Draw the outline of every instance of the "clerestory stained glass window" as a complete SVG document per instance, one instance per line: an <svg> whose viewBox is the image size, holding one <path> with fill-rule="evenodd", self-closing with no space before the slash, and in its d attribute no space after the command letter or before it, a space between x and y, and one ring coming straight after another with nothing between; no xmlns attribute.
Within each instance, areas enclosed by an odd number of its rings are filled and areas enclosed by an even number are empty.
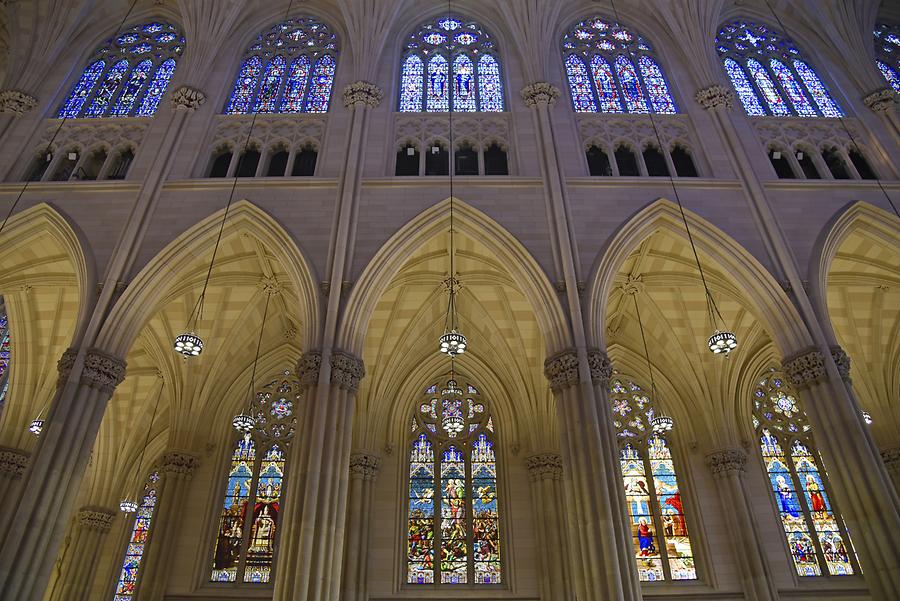
<svg viewBox="0 0 900 601"><path fill-rule="evenodd" d="M271 582L278 541L287 453L294 436L297 423L296 410L299 403L301 386L295 375L288 369L270 380L256 392L249 413L255 420L255 426L251 433L240 435L233 445L229 461L223 501L214 545L210 581L215 582L238 582L254 584Z"/></svg>
<svg viewBox="0 0 900 601"><path fill-rule="evenodd" d="M429 387L418 405L410 426L409 500L407 530L407 583L412 584L460 585L465 584L490 585L502 583L497 477L496 436L493 420L487 405L474 386L452 379Z"/></svg>
<svg viewBox="0 0 900 601"><path fill-rule="evenodd" d="M759 380L754 392L752 421L759 441L763 461L794 565L798 576L851 575L858 571L859 567L846 527L830 496L826 471L816 450L811 427L798 398L783 374L771 369Z"/></svg>
<svg viewBox="0 0 900 601"><path fill-rule="evenodd" d="M185 40L176 26L161 22L151 22L128 29L116 39L107 40L94 54L57 113L58 118L152 116L156 111L184 49Z"/></svg>
<svg viewBox="0 0 900 601"><path fill-rule="evenodd" d="M500 59L493 39L478 23L454 16L445 15L424 24L407 39L402 59L398 110L402 112L446 112L450 110L462 112L503 112L505 105Z"/></svg>
<svg viewBox="0 0 900 601"><path fill-rule="evenodd" d="M670 580L695 580L697 575L682 494L676 474L674 461L666 435L653 432L650 423L656 412L653 400L635 381L616 375L610 382L609 394L619 445L620 463L633 538L633 548L640 580L647 582Z"/></svg>
<svg viewBox="0 0 900 601"><path fill-rule="evenodd" d="M284 21L259 35L249 47L243 59L230 96L224 110L225 114L278 113L327 113L330 103L339 49L336 36L328 26L312 18L302 17Z"/></svg>
<svg viewBox="0 0 900 601"><path fill-rule="evenodd" d="M4 301L2 296L0 296L0 415L2 415L2 411L5 404L9 378L9 368L11 352L11 344L8 317Z"/></svg>
<svg viewBox="0 0 900 601"><path fill-rule="evenodd" d="M884 23L880 23L875 26L874 34L876 65L886 80L895 91L900 92L900 26Z"/></svg>
<svg viewBox="0 0 900 601"><path fill-rule="evenodd" d="M674 114L678 112L663 72L656 59L649 43L638 34L614 22L598 18L591 18L579 23L564 36L562 44L568 81L574 108L577 112L630 113L645 113Z"/></svg>
<svg viewBox="0 0 900 601"><path fill-rule="evenodd" d="M747 114L753 116L766 115L839 118L843 116L843 112L815 71L802 57L799 49L789 40L765 26L742 20L736 20L722 27L715 40L716 48L723 62L724 67Z"/></svg>
<svg viewBox="0 0 900 601"><path fill-rule="evenodd" d="M140 573L141 564L149 539L154 515L158 501L156 488L159 480L159 474L155 472L150 474L144 487L143 495L136 513L124 557L121 570L114 594L113 601L133 601Z"/></svg>

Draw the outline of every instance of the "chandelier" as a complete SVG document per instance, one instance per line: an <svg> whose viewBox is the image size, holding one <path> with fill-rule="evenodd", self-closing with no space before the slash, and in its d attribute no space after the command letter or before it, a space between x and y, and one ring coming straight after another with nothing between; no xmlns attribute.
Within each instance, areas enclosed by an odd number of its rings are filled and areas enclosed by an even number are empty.
<svg viewBox="0 0 900 601"><path fill-rule="evenodd" d="M465 353L467 346L467 339L459 330L457 310L457 295L461 286L459 280L452 276L452 275L443 282L448 292L448 307L445 322L444 332L439 339L439 348L440 352L446 354L452 359L459 355Z"/></svg>
<svg viewBox="0 0 900 601"><path fill-rule="evenodd" d="M138 502L128 497L127 497L121 501L119 507L121 512L126 514L133 513L137 510L138 506Z"/></svg>
<svg viewBox="0 0 900 601"><path fill-rule="evenodd" d="M39 417L31 422L28 429L30 432L36 436L40 436L44 425L45 421Z"/></svg>
<svg viewBox="0 0 900 601"><path fill-rule="evenodd" d="M266 296L262 320L249 385L248 399L246 409L246 414L243 409L241 413L233 417L232 424L236 430L245 434L249 434L254 428L256 424L256 420L252 415L252 405L254 394L254 390L255 376L258 364L265 327L267 319L269 305L273 294L277 292L277 286L263 286L263 292Z"/></svg>
<svg viewBox="0 0 900 601"><path fill-rule="evenodd" d="M674 425L674 419L664 414L658 414L650 420L650 425L653 432L659 434L663 434L673 429Z"/></svg>
<svg viewBox="0 0 900 601"><path fill-rule="evenodd" d="M143 462L149 440L164 388L164 380L160 377L160 387L158 392L150 422L147 427L145 441L139 459L137 473L139 478L142 473ZM127 493L120 503L119 507L121 512L127 514L135 512L138 507L138 503L135 499L141 495L139 493L135 498Z"/></svg>
<svg viewBox="0 0 900 601"><path fill-rule="evenodd" d="M453 371L451 367L451 379L449 380L446 388L442 390L441 399L441 425L451 438L456 436L463 432L465 425L465 421L463 413L463 394L456 381L452 377Z"/></svg>

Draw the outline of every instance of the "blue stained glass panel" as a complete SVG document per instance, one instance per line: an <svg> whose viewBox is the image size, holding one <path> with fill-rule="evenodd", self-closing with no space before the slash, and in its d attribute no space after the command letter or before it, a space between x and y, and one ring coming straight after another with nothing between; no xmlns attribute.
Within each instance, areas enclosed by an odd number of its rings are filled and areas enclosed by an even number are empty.
<svg viewBox="0 0 900 601"><path fill-rule="evenodd" d="M428 63L428 70L427 89L426 110L430 112L447 112L449 109L448 92L448 65L447 60L442 56L435 54Z"/></svg>
<svg viewBox="0 0 900 601"><path fill-rule="evenodd" d="M134 67L111 112L111 116L126 116L130 114L140 91L148 78L153 65L152 61L148 59L141 62Z"/></svg>
<svg viewBox="0 0 900 601"><path fill-rule="evenodd" d="M112 98L128 71L129 67L129 62L123 59L112 66L106 74L85 114L86 117L102 117L107 111Z"/></svg>
<svg viewBox="0 0 900 601"><path fill-rule="evenodd" d="M424 81L424 65L421 59L417 55L411 54L405 60L403 66L401 80L400 103L399 111L404 112L416 112L422 110L423 87Z"/></svg>
<svg viewBox="0 0 900 601"><path fill-rule="evenodd" d="M812 68L802 61L794 59L793 65L806 87L809 91L823 116L837 118L842 117L843 113L828 93L821 81Z"/></svg>
<svg viewBox="0 0 900 601"><path fill-rule="evenodd" d="M304 96L307 86L310 70L310 62L307 56L300 56L292 63L286 84L281 104L281 113L298 113L302 111Z"/></svg>
<svg viewBox="0 0 900 601"><path fill-rule="evenodd" d="M763 116L766 114L752 85L748 79L744 70L737 62L730 58L726 58L723 62L730 79L747 114L753 116Z"/></svg>
<svg viewBox="0 0 900 601"><path fill-rule="evenodd" d="M623 111L621 102L612 69L607 61L601 55L594 55L591 60L591 69L596 88L600 106L600 111L606 113L622 113Z"/></svg>
<svg viewBox="0 0 900 601"><path fill-rule="evenodd" d="M146 548L150 532L154 510L157 503L156 491L151 489L144 495L135 518L131 534L115 591L114 601L129 601L133 598L138 578L141 561Z"/></svg>
<svg viewBox="0 0 900 601"><path fill-rule="evenodd" d="M276 111L278 97L286 65L285 60L280 56L275 56L267 65L263 76L262 81L253 112L260 113L271 113Z"/></svg>
<svg viewBox="0 0 900 601"><path fill-rule="evenodd" d="M503 90L498 61L491 55L483 55L478 62L479 100L480 105L479 108L482 112L502 112L504 107Z"/></svg>
<svg viewBox="0 0 900 601"><path fill-rule="evenodd" d="M100 77L105 67L105 62L99 59L87 67L66 101L58 113L58 118L77 118L84 104Z"/></svg>
<svg viewBox="0 0 900 601"><path fill-rule="evenodd" d="M649 111L644 93L633 64L630 60L623 55L619 55L615 61L616 70L625 100L626 107L630 113L648 113Z"/></svg>
<svg viewBox="0 0 900 601"><path fill-rule="evenodd" d="M759 62L753 59L748 59L747 63L747 67L766 101L771 114L778 116L785 116L790 115L790 111L765 69Z"/></svg>
<svg viewBox="0 0 900 601"><path fill-rule="evenodd" d="M660 114L675 114L677 111L674 101L669 91L666 81L658 64L652 59L647 56L641 56L639 59L639 65L644 82L654 111Z"/></svg>
<svg viewBox="0 0 900 601"><path fill-rule="evenodd" d="M787 66L775 59L770 60L770 66L787 94L797 114L801 116L813 117L817 115L813 107L799 83L795 79L793 74Z"/></svg>
<svg viewBox="0 0 900 601"><path fill-rule="evenodd" d="M175 59L168 59L159 66L147 89L146 93L137 112L137 116L151 116L155 114L162 96L165 92L176 67L176 63Z"/></svg>
<svg viewBox="0 0 900 601"><path fill-rule="evenodd" d="M459 112L474 112L476 108L475 88L476 90L474 67L472 61L465 54L460 54L454 59L453 66L453 110Z"/></svg>
<svg viewBox="0 0 900 601"><path fill-rule="evenodd" d="M226 114L245 114L249 112L249 108L257 89L258 81L262 68L262 63L260 59L254 56L245 61L239 73L230 99L225 111Z"/></svg>
<svg viewBox="0 0 900 601"><path fill-rule="evenodd" d="M876 61L876 64L883 75L895 91L900 92L900 76L895 69L881 61Z"/></svg>
<svg viewBox="0 0 900 601"><path fill-rule="evenodd" d="M333 82L336 64L334 57L330 55L324 55L316 62L312 77L310 88L306 104L306 112L313 113L325 113L328 109Z"/></svg>
<svg viewBox="0 0 900 601"><path fill-rule="evenodd" d="M591 85L586 66L581 58L575 55L569 55L565 62L566 69L574 108L576 112L597 112L597 106L594 100L590 85Z"/></svg>

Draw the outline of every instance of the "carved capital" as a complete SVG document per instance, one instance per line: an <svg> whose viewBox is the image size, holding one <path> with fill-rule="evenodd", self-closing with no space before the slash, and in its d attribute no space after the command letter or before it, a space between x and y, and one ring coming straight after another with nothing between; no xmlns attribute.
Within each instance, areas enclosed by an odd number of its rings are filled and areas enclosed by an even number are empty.
<svg viewBox="0 0 900 601"><path fill-rule="evenodd" d="M900 447L894 447L896 448L886 449L881 451L880 454L889 474L896 478L896 477L900 476Z"/></svg>
<svg viewBox="0 0 900 601"><path fill-rule="evenodd" d="M552 106L560 96L560 89L546 82L537 82L523 88L521 92L521 96L526 106L531 107L541 104Z"/></svg>
<svg viewBox="0 0 900 601"><path fill-rule="evenodd" d="M699 90L695 95L696 101L708 110L719 108L731 109L733 107L735 94L730 88L720 85L713 85Z"/></svg>
<svg viewBox="0 0 900 601"><path fill-rule="evenodd" d="M863 102L874 112L886 112L894 106L900 103L900 93L888 87L874 92L864 97Z"/></svg>
<svg viewBox="0 0 900 601"><path fill-rule="evenodd" d="M199 464L199 458L189 453L181 451L170 451L165 454L159 459L158 466L159 471L166 475L170 475L183 476L187 478L191 477Z"/></svg>
<svg viewBox="0 0 900 601"><path fill-rule="evenodd" d="M606 353L597 349L588 349L588 365L590 370L592 383L595 385L607 386L611 377L613 369L612 363Z"/></svg>
<svg viewBox="0 0 900 601"><path fill-rule="evenodd" d="M725 448L708 453L706 457L706 463L708 468L713 476L723 476L732 473L739 473L744 472L747 459L747 454L742 448Z"/></svg>
<svg viewBox="0 0 900 601"><path fill-rule="evenodd" d="M380 461L378 456L368 453L359 452L351 454L350 459L349 469L352 477L360 478L366 480L373 480L377 477Z"/></svg>
<svg viewBox="0 0 900 601"><path fill-rule="evenodd" d="M94 506L86 506L79 509L76 517L78 525L83 528L92 530L96 530L102 533L107 533L110 529L116 514L114 510L102 507Z"/></svg>
<svg viewBox="0 0 900 601"><path fill-rule="evenodd" d="M172 93L171 102L173 110L182 110L190 112L194 112L206 102L206 95L200 90L186 86L181 86Z"/></svg>
<svg viewBox="0 0 900 601"><path fill-rule="evenodd" d="M331 356L331 383L340 387L354 392L358 390L360 381L365 375L364 365L362 359L344 351L334 350Z"/></svg>
<svg viewBox="0 0 900 601"><path fill-rule="evenodd" d="M563 473L562 461L560 455L555 453L537 453L526 458L525 463L530 475L531 480L535 482L543 480L561 480Z"/></svg>
<svg viewBox="0 0 900 601"><path fill-rule="evenodd" d="M30 454L26 451L19 449L7 447L0 447L0 475L10 479L17 479L22 477L29 463Z"/></svg>
<svg viewBox="0 0 900 601"><path fill-rule="evenodd" d="M58 375L57 386L61 388L66 384L73 368L77 355L77 350L69 347L62 355L57 364Z"/></svg>
<svg viewBox="0 0 900 601"><path fill-rule="evenodd" d="M557 391L572 385L578 383L579 379L578 368L578 357L575 349L566 349L546 359L544 365L544 373L549 382L551 389Z"/></svg>
<svg viewBox="0 0 900 601"><path fill-rule="evenodd" d="M831 354L839 372L842 380L848 384L852 384L851 375L851 360L849 356L840 346L831 347Z"/></svg>
<svg viewBox="0 0 900 601"><path fill-rule="evenodd" d="M792 358L784 362L783 367L793 385L798 388L805 387L825 377L826 372L823 354L817 350L813 349L799 354Z"/></svg>
<svg viewBox="0 0 900 601"><path fill-rule="evenodd" d="M85 356L84 366L81 375L81 381L90 387L98 389L111 394L115 390L116 386L124 380L126 371L126 361L97 349L89 349Z"/></svg>
<svg viewBox="0 0 900 601"><path fill-rule="evenodd" d="M303 354L298 361L296 373L299 381L303 387L315 386L318 382L322 359L321 352L317 350L313 350Z"/></svg>
<svg viewBox="0 0 900 601"><path fill-rule="evenodd" d="M37 99L30 95L18 90L2 90L0 93L0 113L7 113L15 115L17 117L21 117L36 107L37 103Z"/></svg>
<svg viewBox="0 0 900 601"><path fill-rule="evenodd" d="M363 81L357 81L346 86L343 90L343 101L346 108L351 108L355 106L365 106L371 108L376 108L382 101L384 94L381 88L371 83Z"/></svg>

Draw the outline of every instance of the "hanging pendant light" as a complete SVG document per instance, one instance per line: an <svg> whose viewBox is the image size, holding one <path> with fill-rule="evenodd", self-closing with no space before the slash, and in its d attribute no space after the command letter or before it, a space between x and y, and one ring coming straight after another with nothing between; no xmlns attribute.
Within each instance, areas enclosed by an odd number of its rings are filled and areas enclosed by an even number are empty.
<svg viewBox="0 0 900 601"><path fill-rule="evenodd" d="M138 505L137 501L134 500L129 497L127 497L121 501L119 507L121 512L127 514L136 512Z"/></svg>
<svg viewBox="0 0 900 601"><path fill-rule="evenodd" d="M716 354L720 354L724 353L726 355L737 347L737 340L734 333L727 331L721 331L717 329L709 339L708 344L710 351Z"/></svg>
<svg viewBox="0 0 900 601"><path fill-rule="evenodd" d="M174 339L174 350L186 357L193 357L198 356L202 353L203 347L203 341L195 332L191 331L180 334Z"/></svg>
<svg viewBox="0 0 900 601"><path fill-rule="evenodd" d="M863 410L861 413L864 421L867 425L871 425L872 424L874 420L869 412Z"/></svg>
<svg viewBox="0 0 900 601"><path fill-rule="evenodd" d="M442 429L452 438L462 433L465 427L465 422L462 409L463 403L463 390L458 386L455 375L452 358L451 359L451 371L450 378L447 383L447 387L441 390L441 406L445 409L442 413L441 424Z"/></svg>
<svg viewBox="0 0 900 601"><path fill-rule="evenodd" d="M644 350L644 352L651 383L651 392L652 400L658 405L659 395L655 385L652 365L649 355L649 349L646 340L637 298L638 290L633 288L629 293L632 295ZM674 419L660 410L651 419L649 423L652 431L657 434L662 435L672 430L674 426Z"/></svg>
<svg viewBox="0 0 900 601"><path fill-rule="evenodd" d="M268 287L263 289L266 296L266 300L258 340L249 386L248 400L246 410L246 414L243 409L239 414L233 417L232 424L236 431L248 434L255 428L256 420L253 416L252 404L254 393L255 376L258 364L263 336L264 334L270 300L272 295L276 293L277 287Z"/></svg>
<svg viewBox="0 0 900 601"><path fill-rule="evenodd" d="M653 432L659 434L663 434L672 430L674 426L674 419L664 414L659 414L650 420L650 425Z"/></svg>
<svg viewBox="0 0 900 601"><path fill-rule="evenodd" d="M164 386L164 381L160 376L160 387L154 407L150 422L147 428L145 440L139 459L137 473L139 478L141 476L143 467L143 462L155 419L161 399ZM134 496L127 494L121 501L119 507L121 512L127 514L134 513L138 507L138 503L136 499L140 497L140 493Z"/></svg>
<svg viewBox="0 0 900 601"><path fill-rule="evenodd" d="M30 423L28 430L36 436L40 436L42 430L46 420L40 419L42 418L37 418Z"/></svg>

